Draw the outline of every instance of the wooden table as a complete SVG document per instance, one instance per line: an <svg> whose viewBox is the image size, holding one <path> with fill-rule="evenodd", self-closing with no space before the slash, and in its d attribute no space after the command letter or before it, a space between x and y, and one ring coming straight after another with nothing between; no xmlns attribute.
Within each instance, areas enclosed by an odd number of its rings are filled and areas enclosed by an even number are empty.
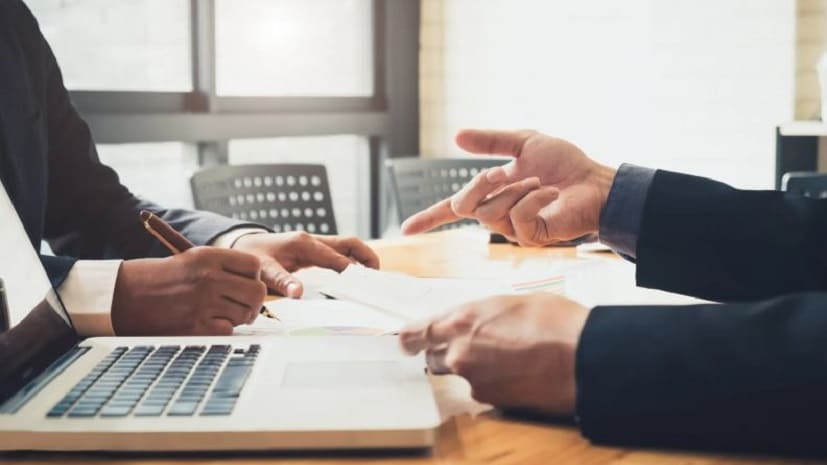
<svg viewBox="0 0 827 465"><path fill-rule="evenodd" d="M467 416L453 418L440 427L438 442L432 453L416 455L389 453L325 454L209 455L188 455L175 457L122 455L18 453L0 456L0 463L8 464L65 463L77 464L106 463L153 464L230 463L261 464L269 463L314 465L379 463L386 464L540 464L681 465L766 464L805 464L822 462L770 457L693 453L677 451L654 451L594 446L582 438L575 426L527 422L502 417L492 411L474 418ZM540 258L573 258L577 252L569 248L525 249L504 244L488 245L483 234L455 231L408 238L377 241L373 244L381 256L383 268L423 276L446 276L455 277L478 274L481 264L501 263L504 268L514 267L525 261Z"/></svg>

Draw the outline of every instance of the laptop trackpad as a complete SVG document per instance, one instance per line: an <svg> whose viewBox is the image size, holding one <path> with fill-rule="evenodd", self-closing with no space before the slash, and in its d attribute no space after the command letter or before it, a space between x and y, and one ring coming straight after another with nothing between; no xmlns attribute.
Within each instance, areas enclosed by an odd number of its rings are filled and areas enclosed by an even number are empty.
<svg viewBox="0 0 827 465"><path fill-rule="evenodd" d="M415 382L420 380L413 379L410 367L406 370L404 364L398 362L388 361L327 361L323 362L293 362L287 364L281 387L286 388L326 388L395 386L409 382Z"/></svg>

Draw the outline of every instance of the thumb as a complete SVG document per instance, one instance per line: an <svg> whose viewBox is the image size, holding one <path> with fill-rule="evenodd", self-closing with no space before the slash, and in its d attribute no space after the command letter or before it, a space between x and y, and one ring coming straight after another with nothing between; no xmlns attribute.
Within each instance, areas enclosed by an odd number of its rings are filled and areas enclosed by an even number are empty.
<svg viewBox="0 0 827 465"><path fill-rule="evenodd" d="M506 131L498 130L488 130L467 129L459 131L455 139L458 146L465 151L476 154L499 155L505 155L515 157L519 157L527 140L537 133L531 130Z"/></svg>
<svg viewBox="0 0 827 465"><path fill-rule="evenodd" d="M273 290L280 295L292 298L300 298L303 293L303 284L290 273L280 264L275 260L271 258L262 259L262 264L261 279L269 289Z"/></svg>
<svg viewBox="0 0 827 465"><path fill-rule="evenodd" d="M549 242L554 234L549 229L548 218L544 218L540 213L544 208L559 197L561 191L552 187L544 187L531 192L523 197L512 209L509 215L518 241L522 244L533 246L544 245Z"/></svg>

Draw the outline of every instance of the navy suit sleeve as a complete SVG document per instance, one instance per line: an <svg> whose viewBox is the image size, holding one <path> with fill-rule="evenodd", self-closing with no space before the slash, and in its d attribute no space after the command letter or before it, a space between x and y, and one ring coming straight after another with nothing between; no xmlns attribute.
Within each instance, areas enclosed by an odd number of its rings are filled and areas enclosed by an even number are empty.
<svg viewBox="0 0 827 465"><path fill-rule="evenodd" d="M112 169L100 162L90 130L75 109L64 86L60 70L49 46L40 32L33 16L26 9L20 20L31 22L31 41L26 46L37 58L32 61L38 69L32 70L33 86L40 90L42 115L46 120L44 139L48 145L49 171L45 236L57 254L89 259L112 258L131 258L167 255L167 251L144 231L137 215L142 208L153 211L198 245L207 244L218 235L231 229L243 226L260 226L241 223L210 213L163 208L137 197L121 184L117 175Z"/></svg>
<svg viewBox="0 0 827 465"><path fill-rule="evenodd" d="M827 405L827 292L795 294L761 302L730 304L714 304L680 307L598 307L593 310L584 329L576 357L578 421L585 436L598 443L653 447L705 448L734 451L759 451L800 454L826 454L827 444L823 436Z"/></svg>
<svg viewBox="0 0 827 465"><path fill-rule="evenodd" d="M634 261L636 254L637 244L643 212L648 190L655 173L653 170L629 164L624 164L618 169L605 205L600 216L599 235L600 241L628 260Z"/></svg>
<svg viewBox="0 0 827 465"><path fill-rule="evenodd" d="M685 294L716 301L739 301L763 299L794 292L827 290L827 201L800 197L776 191L743 191L708 179L658 170L651 182L645 204L637 246L637 281L639 285Z"/></svg>

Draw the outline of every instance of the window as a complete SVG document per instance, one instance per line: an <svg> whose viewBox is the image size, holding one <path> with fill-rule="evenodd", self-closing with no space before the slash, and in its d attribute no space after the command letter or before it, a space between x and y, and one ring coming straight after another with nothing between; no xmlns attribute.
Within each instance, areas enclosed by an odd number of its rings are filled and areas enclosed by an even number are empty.
<svg viewBox="0 0 827 465"><path fill-rule="evenodd" d="M195 145L172 142L166 143L120 144L99 144L97 148L101 161L114 169L119 174L121 181L134 194L167 207L178 208L193 208L189 179L198 167Z"/></svg>
<svg viewBox="0 0 827 465"><path fill-rule="evenodd" d="M322 164L326 166L332 196L334 213L339 234L366 236L370 233L366 230L369 199L367 170L368 154L368 142L366 137L344 135L340 136L281 138L233 140L229 143L230 164L286 163L299 163Z"/></svg>
<svg viewBox="0 0 827 465"><path fill-rule="evenodd" d="M54 51L62 70L66 87L73 90L171 91L188 91L192 88L191 67L190 14L188 0L25 0L39 22L42 31Z"/></svg>
<svg viewBox="0 0 827 465"><path fill-rule="evenodd" d="M254 95L265 96L371 96L373 92L373 53L372 0L320 0L306 1L284 0L216 0L216 78L218 94L232 96Z"/></svg>
<svg viewBox="0 0 827 465"><path fill-rule="evenodd" d="M204 164L316 162L328 165L339 232L366 237L379 233L380 155L388 146L390 89L383 84L392 67L386 56L376 60L375 51L384 49L386 31L404 30L408 64L417 63L418 2L387 2L381 0L26 0L56 55L74 103L96 138L102 160L116 169L125 185L138 194L165 206L192 207L189 177ZM415 94L415 67L393 87ZM408 28L375 25L378 21L403 22ZM407 71L404 65L393 69ZM410 79L406 86L397 84Z"/></svg>

